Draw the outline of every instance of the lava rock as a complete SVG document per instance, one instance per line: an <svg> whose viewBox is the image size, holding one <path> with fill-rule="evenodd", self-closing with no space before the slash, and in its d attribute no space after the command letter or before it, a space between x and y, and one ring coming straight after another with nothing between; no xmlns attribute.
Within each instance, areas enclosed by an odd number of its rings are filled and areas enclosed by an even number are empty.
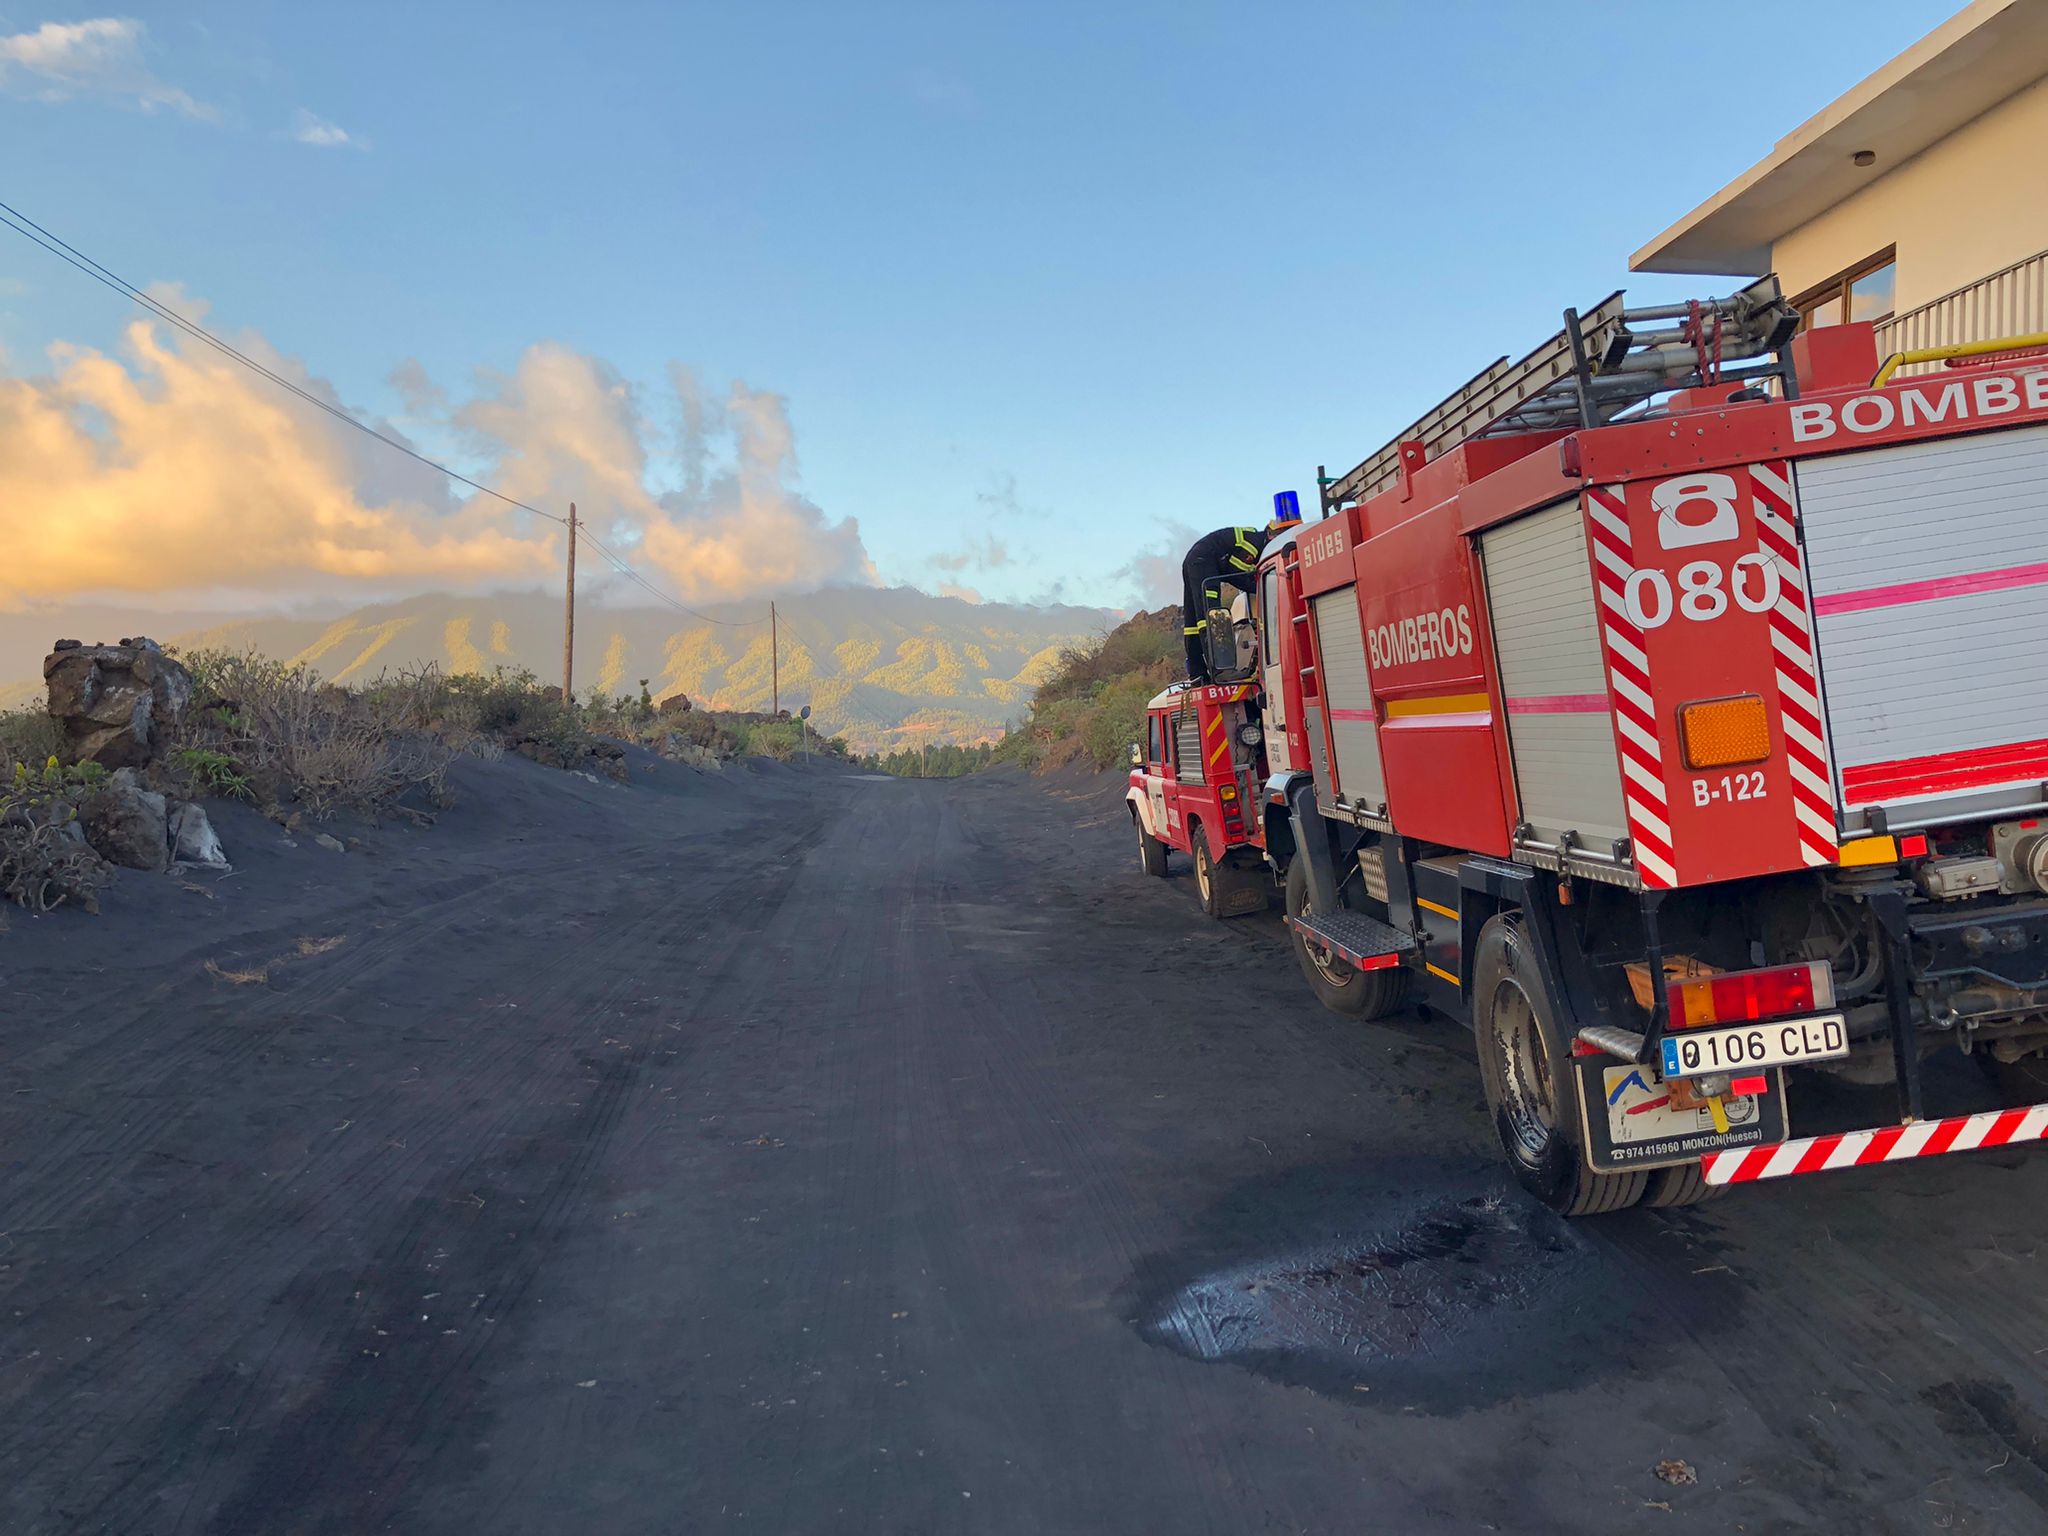
<svg viewBox="0 0 2048 1536"><path fill-rule="evenodd" d="M59 642L44 662L48 714L62 723L70 757L112 768L146 766L169 729L190 705L194 689L191 674L148 637L135 637L114 645Z"/></svg>
<svg viewBox="0 0 2048 1536"><path fill-rule="evenodd" d="M181 802L172 807L168 821L172 862L211 868L227 868L228 862L217 834L203 808L195 803Z"/></svg>
<svg viewBox="0 0 2048 1536"><path fill-rule="evenodd" d="M119 866L155 872L167 870L169 859L169 829L166 801L162 794L145 789L133 768L118 769L107 784L86 798L79 811L87 844L105 860Z"/></svg>

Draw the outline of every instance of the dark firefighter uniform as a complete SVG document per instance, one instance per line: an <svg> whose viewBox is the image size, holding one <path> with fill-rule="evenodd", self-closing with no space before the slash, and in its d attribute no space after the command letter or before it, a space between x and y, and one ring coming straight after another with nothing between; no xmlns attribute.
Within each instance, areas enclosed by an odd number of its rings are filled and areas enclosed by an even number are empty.
<svg viewBox="0 0 2048 1536"><path fill-rule="evenodd" d="M1191 546L1183 560L1183 604L1185 656L1189 679L1200 684L1210 680L1202 639L1207 613L1212 608L1229 606L1221 590L1225 582L1248 594L1252 591L1252 576L1269 532L1255 527L1225 527L1202 537Z"/></svg>

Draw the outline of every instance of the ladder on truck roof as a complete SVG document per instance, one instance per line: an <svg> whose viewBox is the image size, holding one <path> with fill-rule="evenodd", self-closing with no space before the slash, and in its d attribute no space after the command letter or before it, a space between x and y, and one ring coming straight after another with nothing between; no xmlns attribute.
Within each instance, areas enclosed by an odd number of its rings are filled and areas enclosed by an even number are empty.
<svg viewBox="0 0 2048 1536"><path fill-rule="evenodd" d="M1767 276L1728 298L1628 309L1619 290L1584 313L1567 309L1564 329L1515 363L1503 356L1347 474L1322 483L1323 514L1386 490L1401 477L1404 446L1420 443L1423 463L1472 438L1604 424L1670 390L1721 382L1734 383L1785 374L1780 361L1734 370L1722 366L1779 352L1797 328L1800 316L1783 298L1775 276Z"/></svg>

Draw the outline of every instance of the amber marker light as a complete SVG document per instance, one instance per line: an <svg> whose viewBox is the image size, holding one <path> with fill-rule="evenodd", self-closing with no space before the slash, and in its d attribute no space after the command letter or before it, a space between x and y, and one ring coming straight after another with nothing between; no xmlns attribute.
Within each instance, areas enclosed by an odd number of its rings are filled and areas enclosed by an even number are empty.
<svg viewBox="0 0 2048 1536"><path fill-rule="evenodd" d="M1762 697L1752 694L1683 704L1679 713L1684 758L1689 768L1699 770L1749 764L1768 759L1771 751L1769 716Z"/></svg>

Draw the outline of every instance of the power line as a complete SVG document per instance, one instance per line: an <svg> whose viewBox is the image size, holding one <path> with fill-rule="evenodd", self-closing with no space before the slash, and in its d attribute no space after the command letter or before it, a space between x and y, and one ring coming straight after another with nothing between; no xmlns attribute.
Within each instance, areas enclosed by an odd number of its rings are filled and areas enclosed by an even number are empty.
<svg viewBox="0 0 2048 1536"><path fill-rule="evenodd" d="M176 327L340 421L445 476L508 505L566 526L566 519L514 498L433 460L376 429L269 368L154 299L7 204L0 202L0 223Z"/></svg>
<svg viewBox="0 0 2048 1536"><path fill-rule="evenodd" d="M498 491L436 461L372 427L345 410L321 398L154 299L10 205L0 201L0 224L181 330L331 416L425 466L486 496L567 527L569 520ZM612 567L655 598L702 622L729 627L747 627L763 620L722 620L695 611L649 582L623 558L579 525L574 532L592 546Z"/></svg>

